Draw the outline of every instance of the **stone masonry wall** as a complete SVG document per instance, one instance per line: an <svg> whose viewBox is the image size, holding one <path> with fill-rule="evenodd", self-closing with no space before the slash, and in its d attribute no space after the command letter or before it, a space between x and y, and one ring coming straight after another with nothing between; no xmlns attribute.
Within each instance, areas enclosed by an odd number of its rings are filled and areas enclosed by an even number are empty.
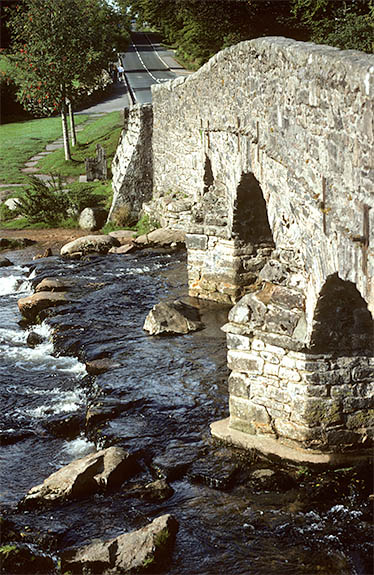
<svg viewBox="0 0 374 575"><path fill-rule="evenodd" d="M138 219L143 203L152 197L153 181L152 154L152 126L153 122L152 105L136 105L124 111L124 126L112 165L112 175L113 199L108 221L116 217L128 218L130 222Z"/></svg>
<svg viewBox="0 0 374 575"><path fill-rule="evenodd" d="M230 419L212 424L212 435L286 458L319 462L344 461L336 456L347 453L348 462L359 453L368 455L374 434L374 323L374 56L280 38L264 38L238 44L216 55L195 74L153 88L154 131L153 138L154 199L144 208L158 214L162 223L186 230L190 294L228 302L238 302L230 313L227 326L230 406Z"/></svg>
<svg viewBox="0 0 374 575"><path fill-rule="evenodd" d="M350 357L333 354L316 354L292 350L270 343L261 329L254 331L250 330L246 313L248 309L242 301L230 311L229 322L224 328L227 333L228 365L232 372L229 379L230 407L230 428L254 435L271 437L283 444L320 450L333 450L337 452L361 448L368 449L374 436L374 357Z"/></svg>
<svg viewBox="0 0 374 575"><path fill-rule="evenodd" d="M315 306L322 287L331 274L338 273L340 278L355 284L373 312L374 308L373 252L374 224L374 174L373 166L374 116L374 56L352 51L346 51L276 37L259 39L236 45L216 55L195 74L153 88L154 129L153 138L154 193L152 207L159 210L164 222L179 222L172 204L182 202L184 213L190 211L190 220L184 218L187 233L200 235L198 242L207 243L201 236L221 238L223 248L216 250L215 271L218 277L228 260L224 253L228 242L237 243L234 219L241 216L236 210L238 189L243 175L252 174L261 188L275 245L279 251L286 250L302 263L305 285L307 326L310 334ZM198 282L195 262L200 254L200 268L212 267L212 253L198 254L190 246L190 288L201 294L205 289L192 287ZM207 161L211 171L211 187L206 185Z"/></svg>

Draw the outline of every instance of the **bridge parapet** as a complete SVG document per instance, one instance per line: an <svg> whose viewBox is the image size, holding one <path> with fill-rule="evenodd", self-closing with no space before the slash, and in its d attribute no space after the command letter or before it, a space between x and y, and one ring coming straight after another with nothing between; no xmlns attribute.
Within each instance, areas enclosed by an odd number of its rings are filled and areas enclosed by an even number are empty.
<svg viewBox="0 0 374 575"><path fill-rule="evenodd" d="M374 431L374 341L374 56L276 37L248 41L220 52L195 74L153 88L153 199L144 209L158 215L162 223L187 231L189 288L191 295L235 303L227 326L230 375L230 420L213 425L213 435L289 459L339 464L367 454Z"/></svg>

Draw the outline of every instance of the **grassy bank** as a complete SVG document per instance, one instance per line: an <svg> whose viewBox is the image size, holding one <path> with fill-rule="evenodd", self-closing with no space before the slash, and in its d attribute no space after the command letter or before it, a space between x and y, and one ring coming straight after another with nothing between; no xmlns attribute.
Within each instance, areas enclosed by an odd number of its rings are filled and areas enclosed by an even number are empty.
<svg viewBox="0 0 374 575"><path fill-rule="evenodd" d="M48 118L36 119L5 124L0 126L0 184L23 183L27 183L27 175L20 171L26 162L33 156L44 150L46 145L61 137L62 132L60 116ZM87 120L86 116L76 116L77 125Z"/></svg>
<svg viewBox="0 0 374 575"><path fill-rule="evenodd" d="M90 157L95 157L97 144L102 145L105 149L108 160L108 167L110 168L117 146L122 127L121 126L121 116L120 112L112 112L100 118L91 124L87 125L77 136L78 141L77 146L71 149L72 157L72 161L65 161L63 149L57 150L39 161L37 167L41 173L50 173L59 174L64 177L75 177L85 173L85 166L84 159ZM79 115L75 119L80 119L83 117Z"/></svg>
<svg viewBox="0 0 374 575"><path fill-rule="evenodd" d="M6 183L24 183L23 188L16 188L13 195L19 198L20 203L15 212L11 211L4 205L0 206L0 224L3 229L22 229L46 227L77 227L77 218L84 207L100 206L109 210L112 197L112 188L110 179L105 181L82 183L78 181L78 176L85 173L85 158L95 156L97 143L105 148L109 169L116 150L122 127L121 114L116 111L87 124L82 131L78 133L78 145L71 149L72 161L65 161L63 149L56 150L43 158L36 167L38 173L51 174L55 176L51 182L44 184L39 180L21 172L24 162L37 153L44 150L46 143L55 140L60 134L60 124L59 117L5 125L1 132L7 136L2 141L3 162L0 174ZM78 115L77 124L87 120L87 116Z"/></svg>

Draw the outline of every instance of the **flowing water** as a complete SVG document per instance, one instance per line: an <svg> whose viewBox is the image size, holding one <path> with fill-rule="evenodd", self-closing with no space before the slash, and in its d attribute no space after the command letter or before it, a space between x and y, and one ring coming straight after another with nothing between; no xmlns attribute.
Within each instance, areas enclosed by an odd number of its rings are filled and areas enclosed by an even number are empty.
<svg viewBox="0 0 374 575"><path fill-rule="evenodd" d="M295 472L277 470L274 466L214 444L209 434L209 423L228 416L228 399L225 337L220 328L226 321L228 309L213 303L199 302L205 329L185 336L149 337L142 329L145 317L154 304L163 299L186 298L186 264L184 254L143 253L127 256L108 256L68 262L55 257L26 263L27 251L8 255L16 265L0 269L0 346L1 440L1 497L7 512L19 528L55 556L67 547L84 545L96 538L112 538L123 532L138 528L161 514L172 513L180 524L171 564L167 569L168 575L198 575L339 574L366 575L371 572L370 521L367 498L359 498L350 485L343 488L339 482L326 483L327 497L314 499L310 495L311 487L318 493L322 483L308 484L307 488L295 480ZM96 449L114 444L120 445L136 455L141 467L140 474L116 492L46 510L17 511L16 504L27 491L63 465ZM37 326L21 327L16 300L30 293L35 282L49 276L61 276L69 282L72 301L61 307ZM175 493L167 501L149 502L130 494L135 482L149 482L161 474L167 478ZM85 362L104 358L111 363L109 370L95 377L87 374ZM265 468L277 481L258 481L252 473ZM87 408L96 414L96 424L86 427L84 423ZM27 343L30 332L40 335L40 343L32 349Z"/></svg>

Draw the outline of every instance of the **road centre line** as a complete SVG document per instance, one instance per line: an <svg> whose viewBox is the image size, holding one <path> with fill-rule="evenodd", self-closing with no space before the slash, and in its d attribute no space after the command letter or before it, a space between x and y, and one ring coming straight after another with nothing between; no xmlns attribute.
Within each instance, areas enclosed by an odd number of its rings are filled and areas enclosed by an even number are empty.
<svg viewBox="0 0 374 575"><path fill-rule="evenodd" d="M150 75L155 82L160 83L160 80L155 77L149 70L145 64L135 44L131 41L131 44L134 48L137 54L139 59L147 73Z"/></svg>

